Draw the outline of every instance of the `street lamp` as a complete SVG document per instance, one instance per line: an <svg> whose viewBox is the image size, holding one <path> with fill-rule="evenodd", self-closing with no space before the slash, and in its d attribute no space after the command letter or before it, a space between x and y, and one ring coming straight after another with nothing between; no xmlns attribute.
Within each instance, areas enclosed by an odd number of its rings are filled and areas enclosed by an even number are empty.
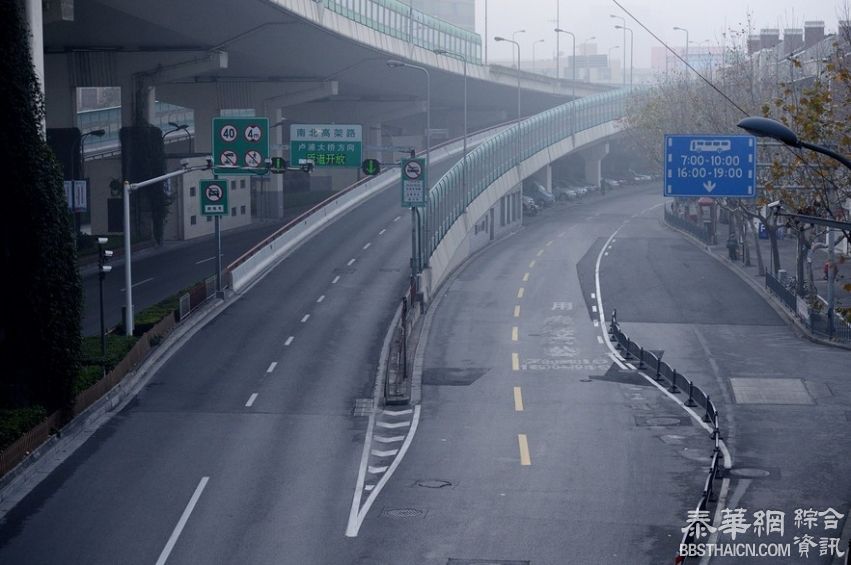
<svg viewBox="0 0 851 565"><path fill-rule="evenodd" d="M738 122L737 126L755 136L775 139L790 147L807 149L827 156L837 161L851 171L851 160L828 148L800 140L792 130L778 121L762 117L747 117ZM844 222L838 222L834 220L816 218L794 214L788 214L809 223L819 224L828 226L828 250L830 267L828 271L828 326L829 334L833 336L834 322L835 294L834 289L836 271L832 268L835 261L835 244L833 227L841 227L846 229L850 226Z"/></svg>
<svg viewBox="0 0 851 565"><path fill-rule="evenodd" d="M633 56L634 52L633 47L633 40L634 38L632 29L624 25L616 25L615 28L618 29L622 29L625 31L629 31L630 35L630 78L629 82L631 88L633 84Z"/></svg>
<svg viewBox="0 0 851 565"><path fill-rule="evenodd" d="M430 173L429 175L430 161L431 131L430 109L431 105L430 98L430 72L424 67L391 59L386 62L387 66L394 69L399 68L409 68L421 71L426 74L427 92L426 123L426 179L430 183ZM420 230L420 222L418 210L415 206L411 208L412 230L412 248L411 267L412 285L414 285L417 274L422 267L422 258L418 252L419 246L418 245Z"/></svg>
<svg viewBox="0 0 851 565"><path fill-rule="evenodd" d="M623 85L626 86L626 68L625 64L626 58L626 20L624 17L613 14L610 14L610 18L615 18L621 20L621 25L624 26L623 39L623 43L624 63L622 73L623 71Z"/></svg>
<svg viewBox="0 0 851 565"><path fill-rule="evenodd" d="M452 52L442 49L437 49L433 51L439 55L444 55L457 58L463 62L464 78L463 113L464 130L463 141L463 154L462 177L462 192L465 198L467 198L467 148L468 126L468 116L467 75L467 59L464 55Z"/></svg>
<svg viewBox="0 0 851 565"><path fill-rule="evenodd" d="M102 358L105 358L106 342L106 338L104 316L103 293L103 282L107 273L113 268L105 263L113 256L113 251L105 249L103 246L108 242L108 238L104 237L98 237L98 269L99 291L100 321L100 331L101 353Z"/></svg>
<svg viewBox="0 0 851 565"><path fill-rule="evenodd" d="M74 205L75 227L76 229L74 241L76 246L77 235L80 231L80 213L76 209L74 180L75 182L75 165L78 159L80 163L80 172L81 180L85 180L85 154L84 149L85 139L90 136L103 137L106 132L104 129L96 129L82 134L76 142L72 144L70 164L70 177L72 189L72 204Z"/></svg>
<svg viewBox="0 0 851 565"><path fill-rule="evenodd" d="M576 40L575 36L572 32L559 28L555 28L556 34L563 33L571 36L572 42L572 58L573 56L572 65L572 98L575 99L576 65Z"/></svg>
<svg viewBox="0 0 851 565"><path fill-rule="evenodd" d="M520 29L522 30L517 30L513 32L512 33L512 40L516 42L516 35L520 33L526 33L526 29ZM520 57L518 52L517 63L518 70L520 67Z"/></svg>
<svg viewBox="0 0 851 565"><path fill-rule="evenodd" d="M545 41L544 39L541 39L534 41L532 45L532 72L535 72L536 62L535 48L536 44L540 43L544 43Z"/></svg>
<svg viewBox="0 0 851 565"><path fill-rule="evenodd" d="M685 33L686 37L685 48L685 57L684 59L687 64L689 57L689 52L688 48L689 42L689 33L687 29L680 27L674 26L673 30L677 31L681 31Z"/></svg>
<svg viewBox="0 0 851 565"><path fill-rule="evenodd" d="M597 36L590 36L581 44L584 46L583 51L583 57L585 58L586 66L586 78L588 82L591 82L590 77L590 61L589 56L587 52L588 51L587 46L588 42L595 40Z"/></svg>
<svg viewBox="0 0 851 565"><path fill-rule="evenodd" d="M162 134L162 138L164 142L166 137L172 133L179 131L183 131L186 135L189 142L189 153L193 153L193 141L192 134L188 130L189 127L188 124L178 124L175 122L168 122L168 125L172 127L173 129L167 131Z"/></svg>
<svg viewBox="0 0 851 565"><path fill-rule="evenodd" d="M498 42L507 42L513 44L517 49L517 59L518 63L517 68L517 123L518 127L517 136L517 161L519 166L520 160L520 128L521 106L521 93L520 70L520 46L518 42L504 38L500 36L497 36L493 39Z"/></svg>

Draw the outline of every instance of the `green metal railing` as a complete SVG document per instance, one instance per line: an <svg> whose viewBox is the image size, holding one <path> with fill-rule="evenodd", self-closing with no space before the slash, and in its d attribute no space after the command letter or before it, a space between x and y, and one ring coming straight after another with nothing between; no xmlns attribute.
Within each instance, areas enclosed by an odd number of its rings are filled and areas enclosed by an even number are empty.
<svg viewBox="0 0 851 565"><path fill-rule="evenodd" d="M415 9L410 5L397 0L323 0L326 8L347 18L383 33L429 50L442 49L464 55L471 64L481 64L482 41L479 35L453 25Z"/></svg>
<svg viewBox="0 0 851 565"><path fill-rule="evenodd" d="M468 153L466 167L466 184L464 180L465 170L463 159L451 167L430 190L427 205L424 209L422 259L427 260L433 253L454 222L461 216L468 205L500 177L520 162L542 150L581 131L624 117L629 89L623 89L579 99L551 109L526 119L503 131L479 145Z"/></svg>

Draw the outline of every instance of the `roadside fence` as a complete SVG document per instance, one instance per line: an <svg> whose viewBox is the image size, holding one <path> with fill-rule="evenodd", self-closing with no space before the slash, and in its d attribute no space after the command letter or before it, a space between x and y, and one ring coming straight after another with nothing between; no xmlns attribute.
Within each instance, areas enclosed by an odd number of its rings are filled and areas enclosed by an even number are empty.
<svg viewBox="0 0 851 565"><path fill-rule="evenodd" d="M696 224L672 213L666 208L664 212L664 218L666 222L675 227L687 232L698 239L705 244L710 245L710 237L708 231L704 226Z"/></svg>
<svg viewBox="0 0 851 565"><path fill-rule="evenodd" d="M776 297L783 306L803 323L808 331L815 336L843 343L851 343L851 327L840 314L834 312L832 328L827 313L827 304L820 296L817 300L820 308L814 308L805 297L798 296L771 273L767 272L765 276L765 285L767 290Z"/></svg>
<svg viewBox="0 0 851 565"><path fill-rule="evenodd" d="M618 350L625 359L665 388L672 394L682 394L687 395L684 405L703 413L702 420L711 427L710 437L713 442L713 454L701 495L695 509L699 511L707 511L712 503L718 502L715 487L715 481L722 478L724 472L719 412L710 398L702 389L661 359L662 356L646 350L628 336L617 323L617 313L615 309L611 316L610 326L608 331ZM690 544L695 542L695 530L691 528L684 533L681 544ZM674 562L679 564L686 562L686 557L678 554Z"/></svg>

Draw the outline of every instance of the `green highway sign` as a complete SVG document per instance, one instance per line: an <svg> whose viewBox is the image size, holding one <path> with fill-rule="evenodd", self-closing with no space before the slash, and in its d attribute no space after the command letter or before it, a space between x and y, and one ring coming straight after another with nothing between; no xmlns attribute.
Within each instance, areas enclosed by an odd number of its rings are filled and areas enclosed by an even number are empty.
<svg viewBox="0 0 851 565"><path fill-rule="evenodd" d="M367 159L363 161L361 169L367 175L375 175L379 174L381 169L380 162L375 159Z"/></svg>
<svg viewBox="0 0 851 565"><path fill-rule="evenodd" d="M427 193L428 189L427 174L427 166L426 159L422 158L407 158L401 160L401 194L403 207L424 207L427 202Z"/></svg>
<svg viewBox="0 0 851 565"><path fill-rule="evenodd" d="M228 182L225 180L200 180L200 190L201 196L200 200L201 208L201 215L208 216L225 216L228 212Z"/></svg>
<svg viewBox="0 0 851 565"><path fill-rule="evenodd" d="M269 140L269 127L268 118L262 117L219 117L213 118L212 129L212 140L214 173L222 175L236 175L255 174L265 170L266 159L270 157Z"/></svg>
<svg viewBox="0 0 851 565"><path fill-rule="evenodd" d="M362 126L358 124L290 124L290 162L298 163L302 160L311 160L316 168L340 167L349 168L360 168L362 164Z"/></svg>

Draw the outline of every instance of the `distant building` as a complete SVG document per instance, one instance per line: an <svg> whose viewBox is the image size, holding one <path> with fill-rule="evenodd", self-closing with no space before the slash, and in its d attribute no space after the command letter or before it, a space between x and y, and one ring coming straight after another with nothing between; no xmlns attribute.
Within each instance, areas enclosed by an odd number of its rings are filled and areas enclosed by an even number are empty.
<svg viewBox="0 0 851 565"><path fill-rule="evenodd" d="M459 27L475 33L475 0L410 0L414 8Z"/></svg>

